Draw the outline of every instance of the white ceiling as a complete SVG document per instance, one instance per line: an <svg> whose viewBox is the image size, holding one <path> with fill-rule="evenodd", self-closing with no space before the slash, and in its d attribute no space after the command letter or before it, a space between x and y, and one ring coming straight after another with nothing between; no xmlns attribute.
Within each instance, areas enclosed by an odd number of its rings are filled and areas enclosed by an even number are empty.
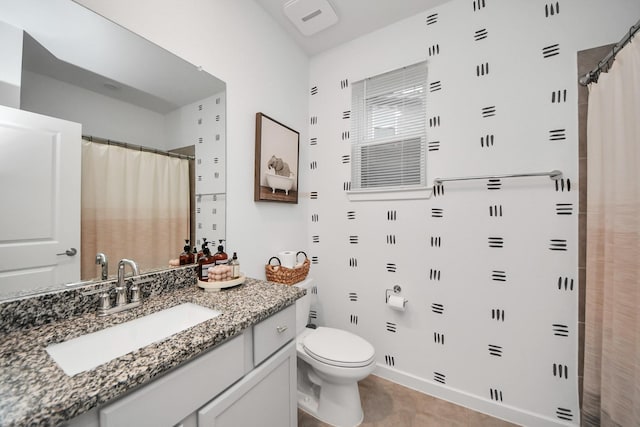
<svg viewBox="0 0 640 427"><path fill-rule="evenodd" d="M295 26L285 15L283 11L283 5L289 0L254 0L260 5L277 21L302 48L310 56L314 55L406 18L444 3L450 0L328 0L338 16L338 23L312 36L304 36L297 30Z"/></svg>

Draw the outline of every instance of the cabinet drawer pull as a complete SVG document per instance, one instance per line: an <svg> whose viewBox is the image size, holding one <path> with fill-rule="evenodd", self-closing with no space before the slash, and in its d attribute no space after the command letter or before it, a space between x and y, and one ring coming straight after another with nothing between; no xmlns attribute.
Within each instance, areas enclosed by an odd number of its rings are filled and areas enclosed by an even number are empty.
<svg viewBox="0 0 640 427"><path fill-rule="evenodd" d="M282 333L286 331L289 328L286 326L279 326L276 328L278 333Z"/></svg>

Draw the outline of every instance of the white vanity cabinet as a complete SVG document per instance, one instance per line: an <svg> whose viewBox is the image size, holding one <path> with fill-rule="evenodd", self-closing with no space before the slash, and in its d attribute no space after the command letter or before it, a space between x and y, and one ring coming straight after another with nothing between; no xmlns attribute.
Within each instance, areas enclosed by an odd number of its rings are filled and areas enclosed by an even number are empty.
<svg viewBox="0 0 640 427"><path fill-rule="evenodd" d="M101 408L97 408L70 421L68 425L74 427L176 426L187 427L249 427L253 426L270 427L297 427L297 395L295 332L295 303L203 355L173 370L154 381Z"/></svg>
<svg viewBox="0 0 640 427"><path fill-rule="evenodd" d="M295 333L295 304L254 326L253 331L253 352L255 368L240 381L198 411L197 422L198 427L242 427L247 426L276 427L297 426L297 376Z"/></svg>
<svg viewBox="0 0 640 427"><path fill-rule="evenodd" d="M244 373L244 340L242 335L234 338L211 351L159 378L148 385L106 406L99 411L101 427L147 426L175 425L188 414L241 378Z"/></svg>
<svg viewBox="0 0 640 427"><path fill-rule="evenodd" d="M197 418L197 427L240 427L245 426L278 427L297 426L296 371L296 357L295 342L290 342L267 361L252 371L236 384L198 411Z"/></svg>

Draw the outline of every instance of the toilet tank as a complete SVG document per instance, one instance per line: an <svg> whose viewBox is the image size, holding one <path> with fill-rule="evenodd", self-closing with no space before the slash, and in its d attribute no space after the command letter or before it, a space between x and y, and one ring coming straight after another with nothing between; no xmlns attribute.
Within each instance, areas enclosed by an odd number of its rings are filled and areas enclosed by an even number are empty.
<svg viewBox="0 0 640 427"><path fill-rule="evenodd" d="M299 288L306 290L306 295L296 300L296 335L299 335L305 328L308 322L309 315L311 303L312 296L313 279L309 278L294 285Z"/></svg>

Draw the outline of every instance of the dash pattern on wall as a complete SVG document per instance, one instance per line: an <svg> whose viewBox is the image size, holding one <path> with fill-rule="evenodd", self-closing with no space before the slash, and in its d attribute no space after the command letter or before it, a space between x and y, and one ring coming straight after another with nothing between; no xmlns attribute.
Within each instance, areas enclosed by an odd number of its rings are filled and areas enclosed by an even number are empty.
<svg viewBox="0 0 640 427"><path fill-rule="evenodd" d="M523 425L579 425L577 393L577 334L571 325L577 324L577 176L577 130L573 128L577 113L574 68L566 65L576 47L563 19L581 12L579 0L520 2L514 8L512 0L453 0L388 29L389 44L397 46L408 40L418 40L428 67L426 130L427 177L500 175L541 170L562 169L563 179L551 182L546 178L491 178L435 185L429 200L384 200L351 202L345 194L351 182L350 157L351 83L398 67L398 57L406 57L406 65L417 62L415 52L400 53L385 46L369 53L348 44L312 59L309 90L309 136L311 205L309 244L315 261L311 273L320 291L315 309L318 324L347 329L362 336L375 346L379 375L418 386L426 392ZM410 300L404 313L388 308L382 296L396 284L402 284L402 295ZM522 81L528 81L536 90L524 93ZM376 44L375 34L360 40Z"/></svg>
<svg viewBox="0 0 640 427"><path fill-rule="evenodd" d="M194 139L196 163L196 181L195 185L196 201L196 241L192 242L192 246L201 245L204 238L212 242L225 238L226 234L225 204L226 200L225 163L219 160L225 158L226 135L225 120L221 120L226 111L226 93L220 93L191 105L189 109L183 112L182 119L193 123L191 130Z"/></svg>

